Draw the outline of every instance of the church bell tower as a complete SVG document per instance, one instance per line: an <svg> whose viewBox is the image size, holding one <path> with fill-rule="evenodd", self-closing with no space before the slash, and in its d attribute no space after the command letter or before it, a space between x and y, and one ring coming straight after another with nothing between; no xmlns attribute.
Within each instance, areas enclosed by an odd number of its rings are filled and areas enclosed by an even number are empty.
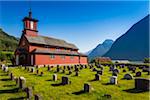
<svg viewBox="0 0 150 100"><path fill-rule="evenodd" d="M24 35L33 36L37 36L38 35L37 24L38 20L33 18L32 17L32 13L30 9L29 14L27 17L24 17L23 22L24 26L23 33Z"/></svg>

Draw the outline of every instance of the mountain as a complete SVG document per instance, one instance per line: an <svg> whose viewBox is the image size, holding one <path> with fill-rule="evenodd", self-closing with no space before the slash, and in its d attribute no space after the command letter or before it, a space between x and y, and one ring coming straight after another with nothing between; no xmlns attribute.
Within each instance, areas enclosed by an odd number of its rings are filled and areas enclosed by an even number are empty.
<svg viewBox="0 0 150 100"><path fill-rule="evenodd" d="M84 54L89 55L92 51L94 49L90 50L84 53Z"/></svg>
<svg viewBox="0 0 150 100"><path fill-rule="evenodd" d="M19 40L20 39L15 38L17 37L11 36L9 35L0 28L0 50L5 51L14 51L17 47Z"/></svg>
<svg viewBox="0 0 150 100"><path fill-rule="evenodd" d="M113 43L113 40L107 39L103 42L103 43L96 46L96 48L95 48L90 52L88 56L89 60L90 60L96 57L100 57L104 55L111 47Z"/></svg>
<svg viewBox="0 0 150 100"><path fill-rule="evenodd" d="M104 55L106 57L110 57L112 59L120 59L137 60L142 60L146 57L149 57L149 15L145 17L141 20L135 24L123 35L116 40L109 51Z"/></svg>

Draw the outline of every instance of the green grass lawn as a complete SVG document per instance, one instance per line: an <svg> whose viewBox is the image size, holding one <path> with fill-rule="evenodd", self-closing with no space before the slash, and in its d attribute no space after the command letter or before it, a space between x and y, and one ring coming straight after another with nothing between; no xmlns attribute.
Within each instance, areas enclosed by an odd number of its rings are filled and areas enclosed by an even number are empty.
<svg viewBox="0 0 150 100"><path fill-rule="evenodd" d="M33 93L35 94L39 94L42 96L43 100L105 100L107 99L102 96L105 94L111 94L113 100L148 100L149 98L149 92L135 93L131 93L126 91L134 88L134 80L124 80L122 79L124 75L124 74L129 73L133 74L134 77L135 73L127 72L122 72L123 69L120 69L120 72L118 78L118 84L116 85L106 85L109 81L111 75L112 77L112 73L110 72L108 67L104 67L104 72L102 76L101 77L101 81L91 81L94 79L96 72L91 71L89 68L81 70L79 73L80 76L75 76L74 77L75 73L74 71L71 75L67 75L68 73L67 71L66 74L59 73L54 73L57 74L58 76L58 81L52 81L52 74L53 76L55 69L56 71L55 67L51 72L48 72L46 67L40 68L39 69L39 70L44 72L44 76L41 76L35 75L36 71L35 73L31 73L26 70L23 69L25 68L17 68L19 67L12 68L12 67L8 69L17 77L22 76L26 78L26 86L30 86L33 87ZM21 100L26 97L26 93L20 90L18 92L14 90L16 90L17 86L15 86L15 81L9 80L9 76L0 69L0 100ZM70 85L61 86L63 85L57 86L52 86L52 84L59 84L61 81L61 77L64 76L68 76L71 81ZM92 92L90 93L80 93L77 95L76 93L81 92L79 91L83 90L84 83L90 83L93 88ZM148 73L144 73L143 72L141 77L148 78L150 76L146 75ZM139 70L141 69L137 69L137 71Z"/></svg>

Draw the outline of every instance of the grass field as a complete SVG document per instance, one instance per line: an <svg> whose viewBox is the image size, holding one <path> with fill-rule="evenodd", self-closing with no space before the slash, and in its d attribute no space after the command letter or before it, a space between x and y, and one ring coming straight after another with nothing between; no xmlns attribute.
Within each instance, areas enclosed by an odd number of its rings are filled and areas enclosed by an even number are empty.
<svg viewBox="0 0 150 100"><path fill-rule="evenodd" d="M74 71L71 75L66 75L69 73L67 72L64 74L60 72L55 74L59 75L58 76L58 81L52 81L52 75L53 75L56 69L55 68L50 72L48 72L46 67L40 68L39 69L39 70L44 72L44 76L39 76L34 73L29 72L23 68L14 67L16 68L14 68L10 67L9 69L16 77L22 76L26 78L26 86L32 86L33 88L33 93L35 94L39 94L42 96L43 100L108 100L102 96L105 94L109 94L112 96L112 100L148 100L149 98L149 92L135 93L129 92L131 91L129 90L134 88L134 80L124 80L122 79L124 75L124 74L129 73L133 74L133 77L136 74L129 71L125 72L122 72L123 69L120 69L120 72L118 76L118 84L116 85L109 85L107 84L109 81L111 75L112 77L112 73L110 72L108 67L104 67L104 72L102 76L100 81L92 81L95 77L96 72L91 71L89 68L81 70L80 69L79 75L81 76L75 76L74 77L75 73ZM17 86L15 86L15 81L9 80L9 76L4 72L0 69L0 100L22 100L26 98L26 93L20 90L16 91L17 90ZM70 85L61 86L63 85L58 86L54 86L51 84L59 84L61 81L61 77L64 76L68 76L71 81ZM91 93L83 93L79 91L83 90L84 83L90 83L93 89ZM149 78L148 74L143 72L141 77L148 78ZM136 71L140 70L141 69L137 69Z"/></svg>

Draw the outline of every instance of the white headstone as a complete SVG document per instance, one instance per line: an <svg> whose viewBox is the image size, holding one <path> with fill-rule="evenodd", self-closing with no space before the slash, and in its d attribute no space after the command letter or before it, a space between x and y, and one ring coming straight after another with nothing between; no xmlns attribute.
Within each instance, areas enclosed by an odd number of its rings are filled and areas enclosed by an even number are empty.
<svg viewBox="0 0 150 100"><path fill-rule="evenodd" d="M110 84L117 84L117 76L113 76L111 77L110 78Z"/></svg>

